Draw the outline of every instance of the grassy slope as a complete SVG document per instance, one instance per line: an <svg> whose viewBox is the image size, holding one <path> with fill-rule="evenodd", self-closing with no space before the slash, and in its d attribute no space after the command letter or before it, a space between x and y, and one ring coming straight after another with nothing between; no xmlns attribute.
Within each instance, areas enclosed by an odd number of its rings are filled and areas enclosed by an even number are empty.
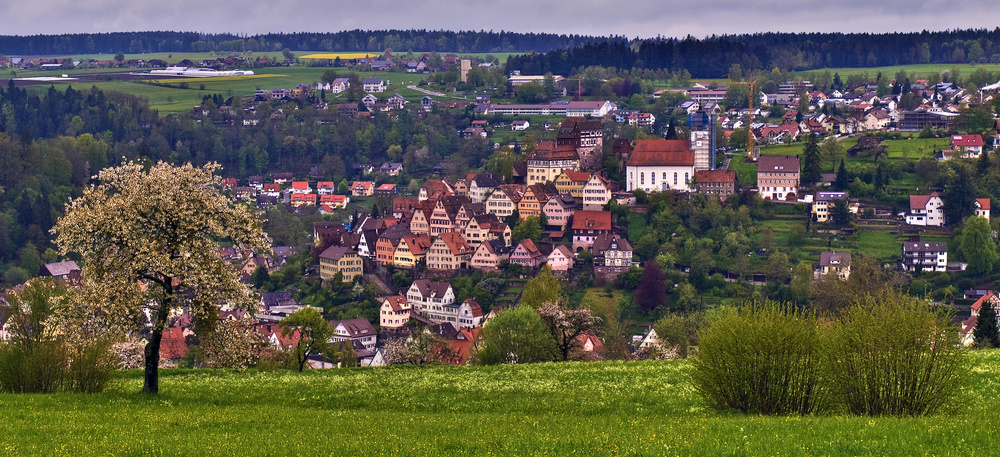
<svg viewBox="0 0 1000 457"><path fill-rule="evenodd" d="M129 373L107 393L92 395L0 395L5 420L0 423L0 450L7 455L169 454L174 455L375 455L392 454L415 455L677 455L798 455L927 454L984 455L1000 441L1000 434L988 425L1000 419L996 390L1000 366L1000 350L975 354L978 364L960 410L952 415L929 418L876 419L845 416L799 417L768 417L718 413L704 409L684 374L687 362L578 363L472 368L466 367L362 369L289 373L237 374L209 371L167 371L161 382L164 393L156 398L137 394L142 380L138 373Z"/></svg>

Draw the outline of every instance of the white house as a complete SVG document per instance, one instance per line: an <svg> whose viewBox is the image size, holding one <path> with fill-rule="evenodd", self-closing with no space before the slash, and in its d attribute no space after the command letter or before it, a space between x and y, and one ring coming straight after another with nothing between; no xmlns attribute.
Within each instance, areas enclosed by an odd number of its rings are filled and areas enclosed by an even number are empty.
<svg viewBox="0 0 1000 457"><path fill-rule="evenodd" d="M916 270L942 272L947 271L947 261L948 253L947 244L943 242L925 242L917 241L915 242L904 242L902 245L903 254L902 259L903 267L908 271L918 271Z"/></svg>
<svg viewBox="0 0 1000 457"><path fill-rule="evenodd" d="M338 342L347 340L354 341L359 341L367 350L373 350L375 346L377 333L374 328L368 320L364 318L357 318L343 321L331 321L330 324L334 329L334 335L331 342Z"/></svg>
<svg viewBox="0 0 1000 457"><path fill-rule="evenodd" d="M511 123L511 129L514 131L522 131L527 129L531 124L526 120L516 120Z"/></svg>
<svg viewBox="0 0 1000 457"><path fill-rule="evenodd" d="M943 202L937 191L929 195L910 195L910 211L904 215L906 223L910 225L927 226L941 226L945 225L943 209Z"/></svg>
<svg viewBox="0 0 1000 457"><path fill-rule="evenodd" d="M428 279L420 279L413 282L406 293L406 297L415 312L423 314L428 310L437 311L441 311L441 307L453 304L455 300L453 291L449 283L441 281L432 281Z"/></svg>
<svg viewBox="0 0 1000 457"><path fill-rule="evenodd" d="M379 93L384 92L386 88L385 81L381 78L365 78L363 81L363 91L370 93Z"/></svg>
<svg viewBox="0 0 1000 457"><path fill-rule="evenodd" d="M626 171L627 191L642 189L647 192L672 190L691 191L690 179L694 174L694 155L687 140L636 140L634 149L627 162Z"/></svg>
<svg viewBox="0 0 1000 457"><path fill-rule="evenodd" d="M975 204L976 212L976 216L985 217L988 221L990 218L991 200L988 198L977 198Z"/></svg>

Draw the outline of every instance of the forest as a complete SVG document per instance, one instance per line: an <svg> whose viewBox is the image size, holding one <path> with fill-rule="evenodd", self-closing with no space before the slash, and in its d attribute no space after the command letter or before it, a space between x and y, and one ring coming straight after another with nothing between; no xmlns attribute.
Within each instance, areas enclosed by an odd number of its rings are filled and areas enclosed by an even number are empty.
<svg viewBox="0 0 1000 457"><path fill-rule="evenodd" d="M936 32L868 34L818 33L767 33L713 36L700 39L689 36L685 38L659 38L631 41L614 39L584 44L574 48L561 48L550 52L513 55L507 60L507 71L517 70L526 75L569 74L582 67L599 66L627 69L662 69L672 71L687 70L695 78L724 78L732 64L738 64L746 71L770 70L793 71L846 67L870 67L930 63L1000 63L1000 27L992 30L960 30Z"/></svg>
<svg viewBox="0 0 1000 457"><path fill-rule="evenodd" d="M277 33L243 36L232 34L207 34L190 32L161 31L19 36L0 36L0 54L25 55L83 54L127 52L132 53L155 52L239 52L280 51L287 48L293 51L363 51L382 52L389 49L399 52L464 52L468 53L546 51L560 48L567 49L609 39L602 37L540 33L491 32L479 31L377 30L357 30L323 33Z"/></svg>

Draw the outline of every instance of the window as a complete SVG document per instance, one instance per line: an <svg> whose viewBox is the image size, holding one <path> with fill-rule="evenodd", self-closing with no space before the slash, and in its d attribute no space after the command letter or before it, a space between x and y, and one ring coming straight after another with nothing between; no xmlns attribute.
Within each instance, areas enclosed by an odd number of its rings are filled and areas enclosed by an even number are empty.
<svg viewBox="0 0 1000 457"><path fill-rule="evenodd" d="M674 187L675 186L677 186L678 182L678 174L676 171L673 176Z"/></svg>
<svg viewBox="0 0 1000 457"><path fill-rule="evenodd" d="M640 185L644 185L644 173L640 173Z"/></svg>

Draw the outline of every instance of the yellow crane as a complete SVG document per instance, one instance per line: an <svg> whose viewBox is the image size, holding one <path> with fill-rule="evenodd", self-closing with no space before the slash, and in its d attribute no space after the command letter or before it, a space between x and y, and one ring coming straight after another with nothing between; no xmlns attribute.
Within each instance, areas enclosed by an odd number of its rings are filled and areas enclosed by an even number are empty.
<svg viewBox="0 0 1000 457"><path fill-rule="evenodd" d="M752 160L756 161L759 155L759 151L755 149L754 140L754 135L752 129L753 119L755 87L756 83L755 79L751 79L747 82L735 81L730 81L726 84L733 85L745 85L749 86L748 100L749 112L747 147L747 156Z"/></svg>

